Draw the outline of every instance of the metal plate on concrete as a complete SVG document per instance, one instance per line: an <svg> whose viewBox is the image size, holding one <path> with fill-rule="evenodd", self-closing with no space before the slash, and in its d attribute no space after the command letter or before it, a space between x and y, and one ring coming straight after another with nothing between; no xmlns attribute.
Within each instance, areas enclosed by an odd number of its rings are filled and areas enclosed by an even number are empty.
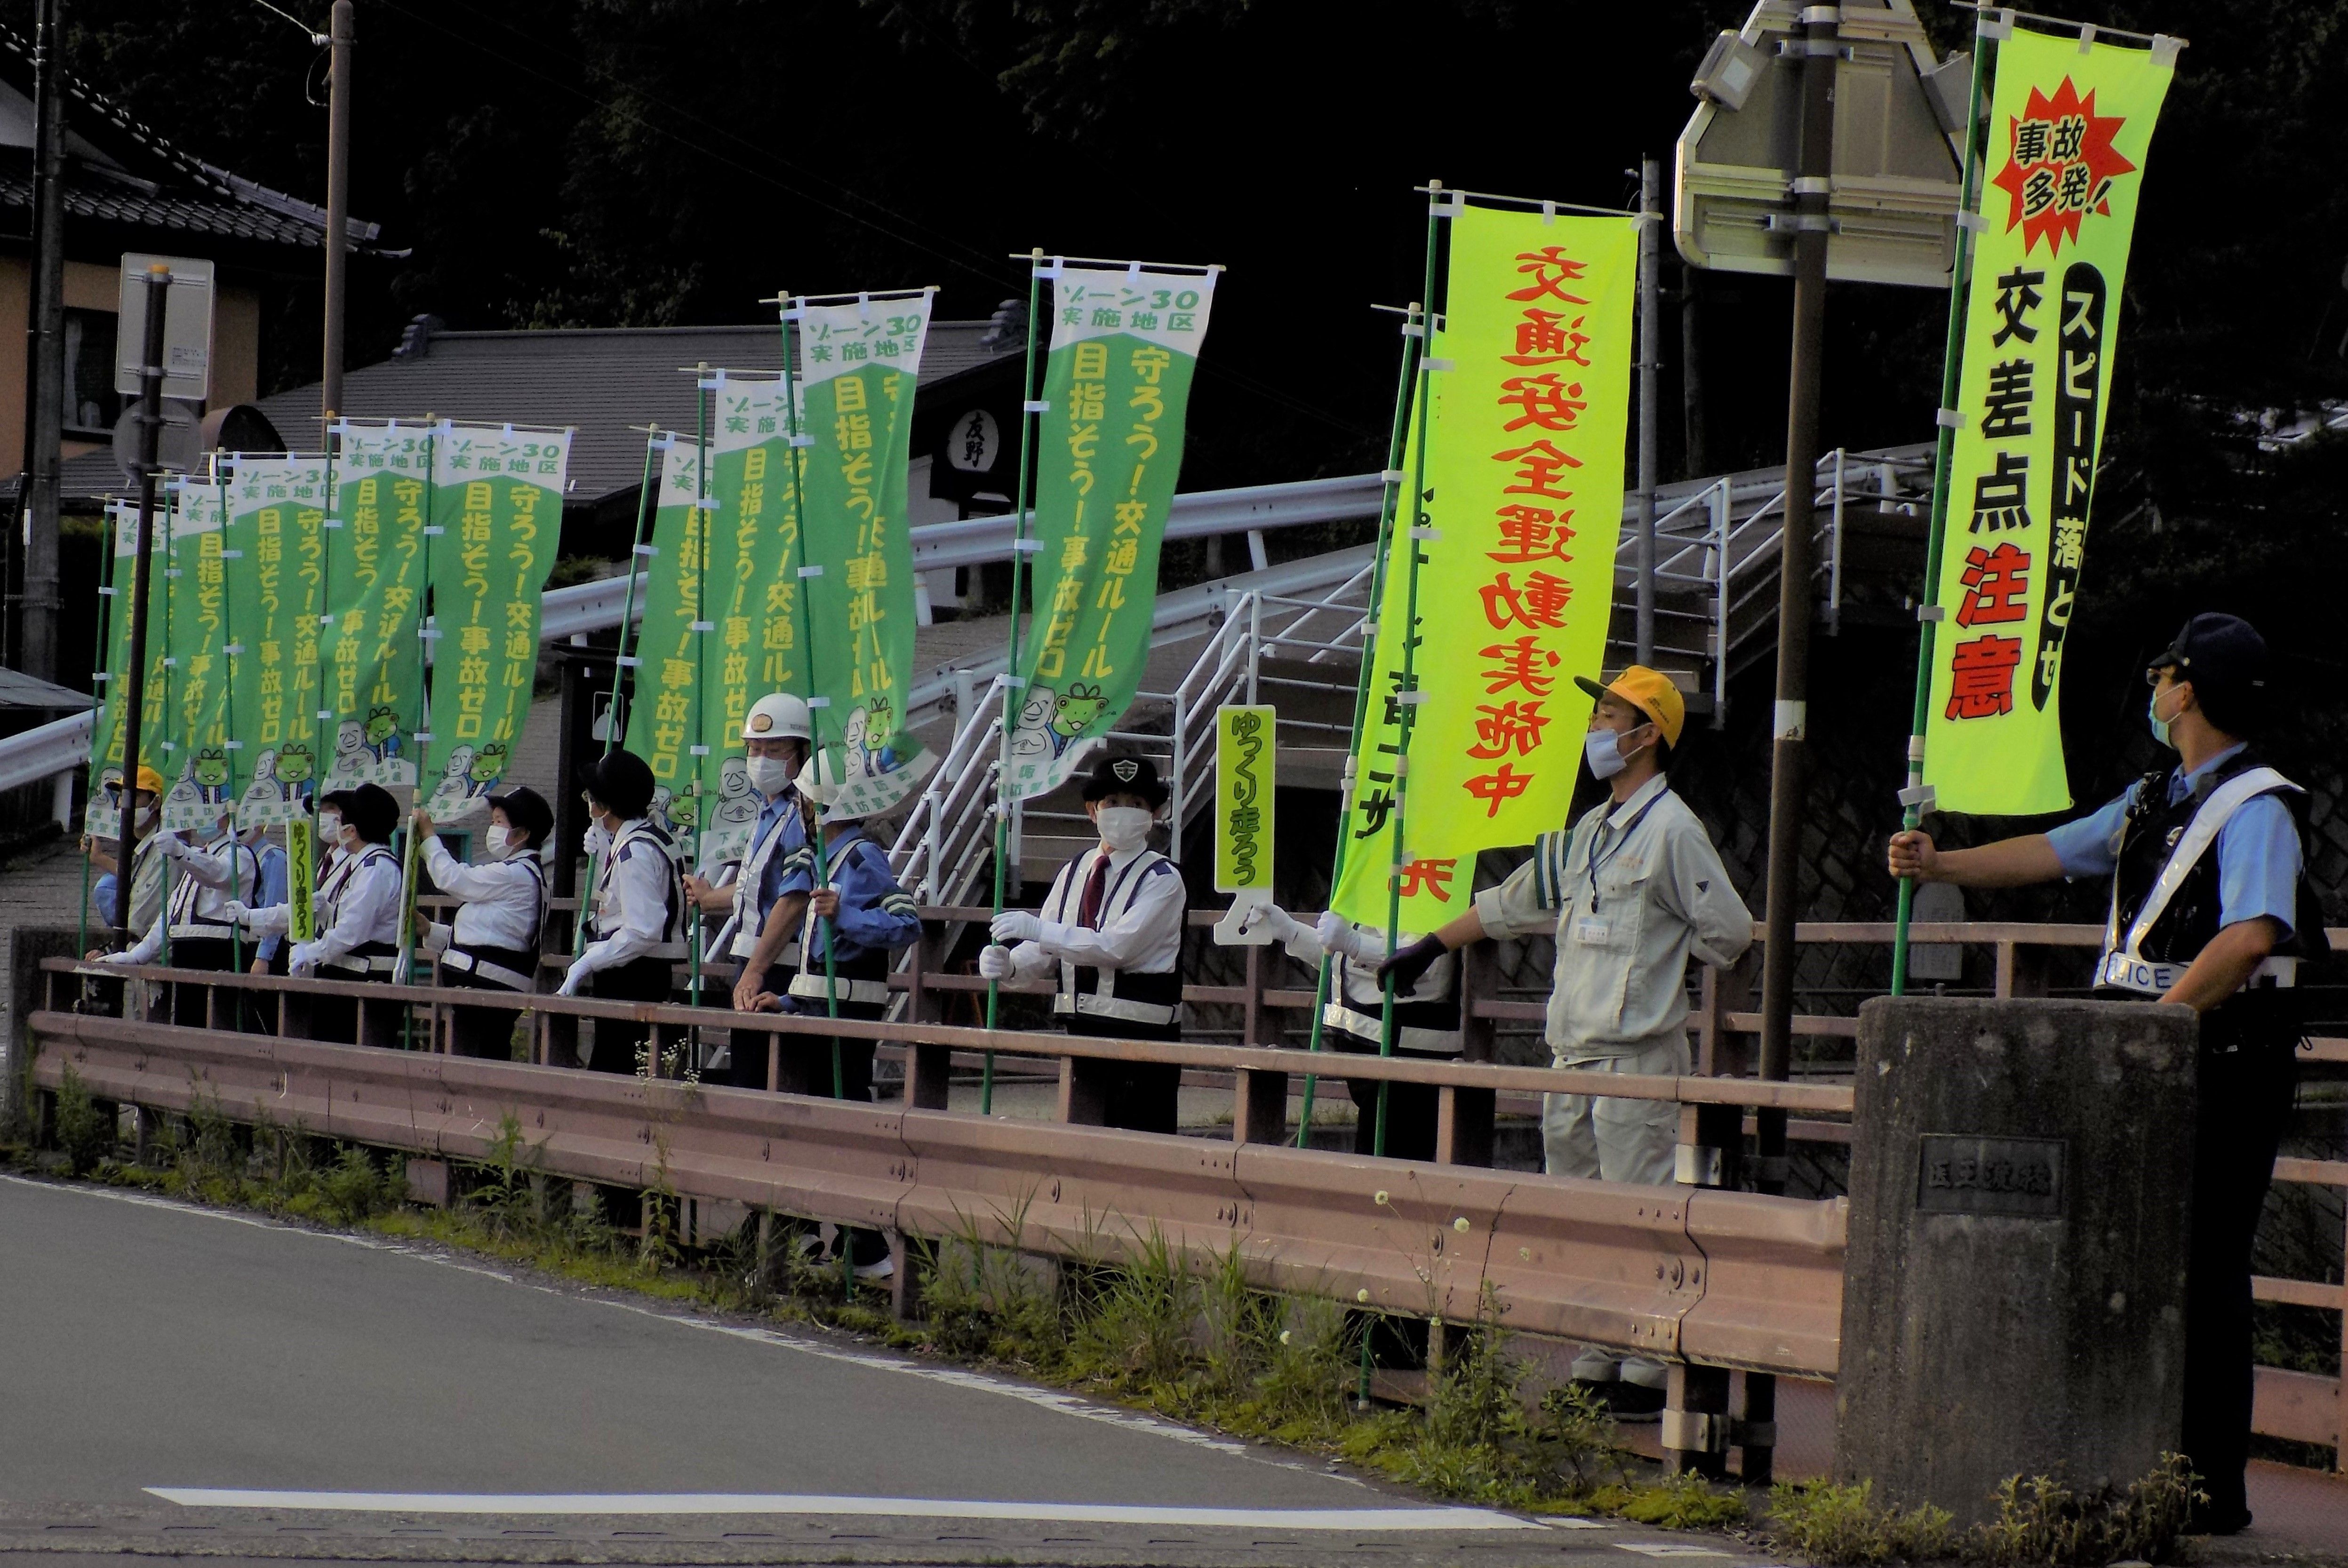
<svg viewBox="0 0 2348 1568"><path fill-rule="evenodd" d="M2006 1138L1928 1133L1920 1138L1917 1208L1921 1212L2056 1218L2064 1212L2065 1142L2057 1139Z"/></svg>

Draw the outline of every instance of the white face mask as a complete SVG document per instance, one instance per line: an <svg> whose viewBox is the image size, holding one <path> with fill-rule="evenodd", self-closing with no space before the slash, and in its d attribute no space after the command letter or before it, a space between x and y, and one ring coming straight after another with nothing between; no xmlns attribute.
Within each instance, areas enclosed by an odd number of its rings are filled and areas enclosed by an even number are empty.
<svg viewBox="0 0 2348 1568"><path fill-rule="evenodd" d="M138 808L135 815L135 821L138 827L143 830L153 826L160 815L160 805L150 804Z"/></svg>
<svg viewBox="0 0 2348 1568"><path fill-rule="evenodd" d="M1103 842L1112 852L1122 853L1138 848L1145 843L1153 819L1153 814L1147 809L1125 806L1103 806L1097 815L1096 825Z"/></svg>
<svg viewBox="0 0 2348 1568"><path fill-rule="evenodd" d="M2151 695L2148 704L2148 717L2150 731L2157 743L2165 747L2172 747L2171 732L2173 719L2164 719L2159 712L2162 692L2157 689Z"/></svg>
<svg viewBox="0 0 2348 1568"><path fill-rule="evenodd" d="M330 847L339 847L342 826L342 819L337 812L321 812L317 819L317 830L320 842Z"/></svg>
<svg viewBox="0 0 2348 1568"><path fill-rule="evenodd" d="M779 794L791 780L794 772L785 759L754 755L747 760L747 777L755 789L770 797Z"/></svg>
<svg viewBox="0 0 2348 1568"><path fill-rule="evenodd" d="M510 853L512 845L510 831L505 825L492 823L485 831L484 837L485 845L493 858L503 859Z"/></svg>
<svg viewBox="0 0 2348 1568"><path fill-rule="evenodd" d="M1621 750L1621 733L1611 730L1598 729L1588 732L1585 736L1585 756L1593 776L1601 782L1621 774L1630 760ZM1635 748L1632 755L1644 747Z"/></svg>

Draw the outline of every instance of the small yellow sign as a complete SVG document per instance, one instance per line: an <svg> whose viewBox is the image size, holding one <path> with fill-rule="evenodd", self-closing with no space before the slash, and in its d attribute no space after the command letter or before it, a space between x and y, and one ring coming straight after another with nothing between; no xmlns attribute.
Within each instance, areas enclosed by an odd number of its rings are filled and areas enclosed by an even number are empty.
<svg viewBox="0 0 2348 1568"><path fill-rule="evenodd" d="M1270 705L1225 705L1217 710L1217 781L1215 803L1215 889L1220 893L1270 890L1272 885L1276 755L1276 712Z"/></svg>

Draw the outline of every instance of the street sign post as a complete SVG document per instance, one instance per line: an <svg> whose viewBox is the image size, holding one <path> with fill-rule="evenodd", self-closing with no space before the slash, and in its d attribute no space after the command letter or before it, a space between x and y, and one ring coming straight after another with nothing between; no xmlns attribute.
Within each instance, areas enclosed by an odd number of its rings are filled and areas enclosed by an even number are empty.
<svg viewBox="0 0 2348 1568"><path fill-rule="evenodd" d="M214 268L211 261L129 253L123 257L117 336L116 392L151 396L145 389L141 352L148 340L146 315L150 272L160 265L170 278L164 310L161 396L200 403L209 397L213 341Z"/></svg>

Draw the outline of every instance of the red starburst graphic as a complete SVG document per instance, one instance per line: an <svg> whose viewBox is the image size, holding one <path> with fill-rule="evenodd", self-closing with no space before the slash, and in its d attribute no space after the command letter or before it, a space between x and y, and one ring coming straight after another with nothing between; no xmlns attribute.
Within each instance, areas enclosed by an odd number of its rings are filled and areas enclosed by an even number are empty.
<svg viewBox="0 0 2348 1568"><path fill-rule="evenodd" d="M2068 76L2050 97L2033 87L2022 118L2009 118L2010 160L1991 182L2009 194L2008 232L2017 225L2024 228L2026 255L2043 235L2056 256L2065 238L2077 244L2083 217L2090 211L2109 217L2108 198L2115 179L2137 169L2113 147L2125 117L2098 117L2093 90L2082 99Z"/></svg>

